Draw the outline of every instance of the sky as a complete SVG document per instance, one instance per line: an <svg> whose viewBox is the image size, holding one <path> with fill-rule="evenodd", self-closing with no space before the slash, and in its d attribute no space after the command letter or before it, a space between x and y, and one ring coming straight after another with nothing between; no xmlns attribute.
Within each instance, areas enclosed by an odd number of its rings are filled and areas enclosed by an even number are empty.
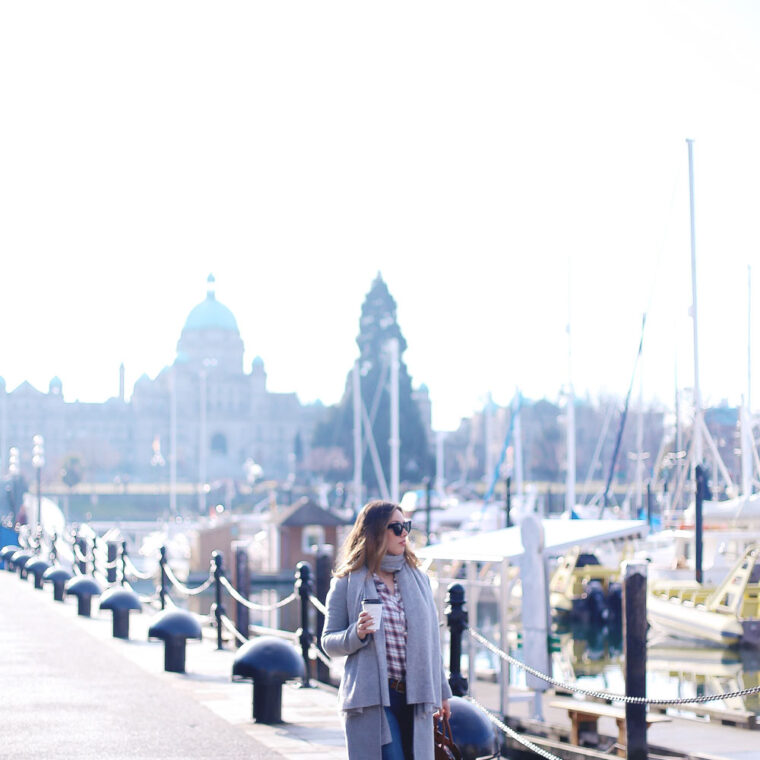
<svg viewBox="0 0 760 760"><path fill-rule="evenodd" d="M26 380L42 390L58 375L66 400L101 401L118 393L119 364L125 364L127 392L144 372L152 378L175 358L177 341L188 312L205 297L207 275L215 274L217 298L234 312L245 344L245 370L257 355L265 361L270 391L295 391L303 402L337 403L355 357L361 305L378 271L389 286L408 348L403 357L415 384L429 386L435 429L453 429L487 401L508 404L515 395L556 400L570 381L578 395L624 397L632 381L643 315L647 317L634 397L669 405L694 384L688 160L686 139L693 140L699 374L704 404L739 403L748 393L748 333L760 341L760 307L748 310L750 271L755 295L760 294L760 147L760 5L738 1L531 2L108 2L3 3L0 7L0 244L3 274L0 301L0 373L10 391ZM760 409L760 367L754 351L751 405Z"/></svg>

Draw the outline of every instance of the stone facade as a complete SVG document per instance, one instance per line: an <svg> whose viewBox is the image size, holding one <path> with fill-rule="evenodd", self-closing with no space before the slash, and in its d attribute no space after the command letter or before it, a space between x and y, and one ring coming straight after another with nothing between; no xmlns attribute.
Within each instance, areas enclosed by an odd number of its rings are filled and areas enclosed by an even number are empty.
<svg viewBox="0 0 760 760"><path fill-rule="evenodd" d="M80 456L87 481L103 481L118 478L149 483L169 480L173 418L176 422L176 456L178 481L199 483L230 479L241 481L249 477L252 461L261 467L261 477L281 480L297 470L296 451L307 457L314 428L325 410L320 404L302 406L295 393L270 393L266 387L267 378L263 361L257 357L246 374L243 365L244 347L233 312L216 300L213 277L209 277L207 298L190 312L180 336L175 361L152 379L145 374L136 381L131 399L125 400L122 381L120 396L101 403L65 402L61 381L54 377L46 394L25 383L9 393L0 378L0 440L5 460L9 446L19 447L22 472L31 475L31 442L34 434L44 435L46 456L45 481L56 481L67 456Z"/></svg>

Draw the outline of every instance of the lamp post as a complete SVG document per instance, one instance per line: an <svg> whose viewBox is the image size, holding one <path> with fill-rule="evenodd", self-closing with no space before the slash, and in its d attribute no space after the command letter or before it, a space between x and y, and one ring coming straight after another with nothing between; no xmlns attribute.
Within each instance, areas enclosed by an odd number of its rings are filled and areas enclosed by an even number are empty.
<svg viewBox="0 0 760 760"><path fill-rule="evenodd" d="M11 518L12 516L11 527L15 526L18 510L18 502L17 498L18 488L18 481L20 473L19 466L19 450L16 446L9 449L8 462L8 473L9 479L6 487L8 491L10 505L12 511Z"/></svg>
<svg viewBox="0 0 760 760"><path fill-rule="evenodd" d="M34 435L33 439L32 462L36 472L37 486L37 510L35 524L34 522L35 533L39 532L41 520L41 470L45 463L44 452L44 439L42 435Z"/></svg>
<svg viewBox="0 0 760 760"><path fill-rule="evenodd" d="M200 401L199 418L199 479L200 483L199 500L199 514L205 514L206 510L207 482L207 379L209 369L217 366L217 360L212 358L204 358L199 375L200 384L199 391Z"/></svg>

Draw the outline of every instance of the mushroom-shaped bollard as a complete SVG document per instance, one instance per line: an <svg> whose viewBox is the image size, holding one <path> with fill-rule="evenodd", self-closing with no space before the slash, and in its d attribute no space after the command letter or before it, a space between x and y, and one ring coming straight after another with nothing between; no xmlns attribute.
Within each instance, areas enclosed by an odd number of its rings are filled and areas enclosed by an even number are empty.
<svg viewBox="0 0 760 760"><path fill-rule="evenodd" d="M33 555L32 553L24 549L19 549L10 557L14 567L18 569L20 578L27 578L26 565L32 559Z"/></svg>
<svg viewBox="0 0 760 760"><path fill-rule="evenodd" d="M201 625L192 613L179 609L169 609L159 614L149 628L148 638L155 638L163 640L165 644L164 669L168 672L185 673L185 662L186 640L189 638L202 639Z"/></svg>
<svg viewBox="0 0 760 760"><path fill-rule="evenodd" d="M43 574L43 581L48 581L53 583L54 591L54 601L64 602L65 589L66 583L72 578L71 573L60 566L55 565L48 568Z"/></svg>
<svg viewBox="0 0 760 760"><path fill-rule="evenodd" d="M271 636L265 636L245 643L237 652L234 660L232 674L233 680L253 679L253 717L256 722L267 724L281 723L282 684L288 680L303 678L305 670L303 659L294 647L281 639Z"/></svg>
<svg viewBox="0 0 760 760"><path fill-rule="evenodd" d="M141 604L138 595L131 589L116 586L106 590L102 596L99 605L100 609L112 610L113 616L113 638L129 639L129 610L142 610Z"/></svg>
<svg viewBox="0 0 760 760"><path fill-rule="evenodd" d="M26 565L26 571L34 576L34 585L36 589L43 589L43 575L51 565L41 557L37 557L31 559Z"/></svg>
<svg viewBox="0 0 760 760"><path fill-rule="evenodd" d="M22 548L17 545L5 545L0 551L0 557L5 564L6 569L12 573L15 569L12 562L12 555Z"/></svg>
<svg viewBox="0 0 760 760"><path fill-rule="evenodd" d="M497 756L499 746L494 727L489 718L483 711L470 702L460 697L451 697L450 702L451 712L450 725L453 738L462 753L463 760L473 760L477 758Z"/></svg>
<svg viewBox="0 0 760 760"><path fill-rule="evenodd" d="M70 579L65 586L65 590L68 595L76 596L78 600L78 615L90 617L91 612L91 603L92 597L101 594L101 589L97 582L90 576L82 575Z"/></svg>

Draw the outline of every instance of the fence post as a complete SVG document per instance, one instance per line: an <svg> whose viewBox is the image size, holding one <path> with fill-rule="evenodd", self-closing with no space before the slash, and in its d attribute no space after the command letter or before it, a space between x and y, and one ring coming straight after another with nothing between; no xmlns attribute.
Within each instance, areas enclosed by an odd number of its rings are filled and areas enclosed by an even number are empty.
<svg viewBox="0 0 760 760"><path fill-rule="evenodd" d="M121 583L122 587L126 582L127 570L127 543L125 540L121 542Z"/></svg>
<svg viewBox="0 0 760 760"><path fill-rule="evenodd" d="M82 575L87 574L86 547L86 539L80 536L79 536L78 531L75 535L75 545L79 551L81 558L77 560L77 565Z"/></svg>
<svg viewBox="0 0 760 760"><path fill-rule="evenodd" d="M107 541L107 561L106 578L108 583L111 584L115 583L117 579L116 562L118 554L117 547L117 542L113 541Z"/></svg>
<svg viewBox="0 0 760 760"><path fill-rule="evenodd" d="M695 493L695 581L700 584L703 582L703 504L706 488L706 478L704 470L701 464L696 466L695 471L696 490Z"/></svg>
<svg viewBox="0 0 760 760"><path fill-rule="evenodd" d="M166 596L167 582L168 580L166 572L166 547L162 546L160 549L160 558L159 562L160 568L160 578L159 597L162 611L166 608Z"/></svg>
<svg viewBox="0 0 760 760"><path fill-rule="evenodd" d="M223 576L223 556L221 552L216 550L212 552L212 563L214 567L213 573L215 584L215 600L214 611L217 629L217 650L223 650L222 633L222 618L225 613L222 603L222 590L221 579Z"/></svg>
<svg viewBox="0 0 760 760"><path fill-rule="evenodd" d="M308 562L302 561L297 564L295 590L299 594L301 602L301 627L297 633L301 647L305 667L302 688L310 688L310 667L309 650L312 639L308 624L309 600L311 593L311 568Z"/></svg>
<svg viewBox="0 0 760 760"><path fill-rule="evenodd" d="M52 538L51 549L49 557L51 564L55 564L57 559L57 546L58 536L57 532L54 532Z"/></svg>
<svg viewBox="0 0 760 760"><path fill-rule="evenodd" d="M647 564L643 562L624 562L623 607L624 663L626 696L646 698L646 674L647 652L646 640L647 628L646 602L647 586ZM626 721L627 760L647 760L648 756L646 709L646 704L625 703Z"/></svg>
<svg viewBox="0 0 760 760"><path fill-rule="evenodd" d="M468 624L468 614L465 608L465 592L462 584L454 583L448 586L445 612L448 626L450 630L450 673L449 682L454 696L460 697L466 695L468 690L468 681L461 672L462 635ZM470 669L474 674L474 668L471 662Z"/></svg>
<svg viewBox="0 0 760 760"><path fill-rule="evenodd" d="M246 548L237 547L235 551L235 586L237 590L245 599L249 599L250 595L250 570ZM248 607L240 602L236 602L236 627L247 639L249 635L250 617L250 612ZM242 644L236 636L236 642L238 647Z"/></svg>
<svg viewBox="0 0 760 760"><path fill-rule="evenodd" d="M333 560L332 553L332 547L324 546L319 549L316 560L315 577L315 595L324 606L330 583ZM318 681L325 683L331 683L330 676L330 668L318 657L316 664L316 676ZM316 632L315 636L317 644L321 650L321 637L324 625L324 615L317 609L316 626Z"/></svg>

